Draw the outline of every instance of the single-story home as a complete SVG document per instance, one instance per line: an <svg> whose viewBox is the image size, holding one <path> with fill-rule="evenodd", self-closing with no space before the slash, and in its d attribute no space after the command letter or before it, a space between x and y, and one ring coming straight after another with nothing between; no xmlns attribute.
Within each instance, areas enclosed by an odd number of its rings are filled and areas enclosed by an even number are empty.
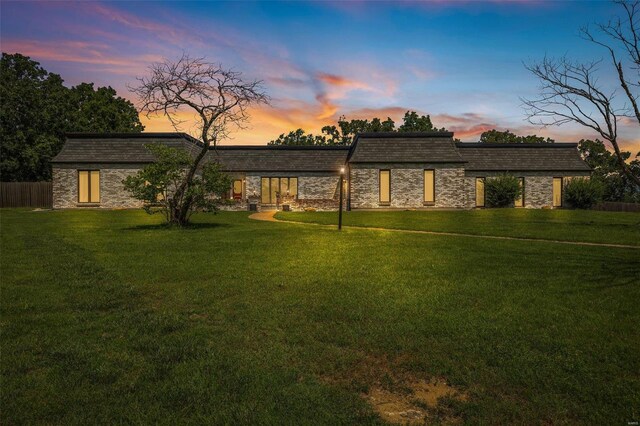
<svg viewBox="0 0 640 426"><path fill-rule="evenodd" d="M383 133L359 133L351 146L271 146L221 145L211 149L204 161L217 161L234 180L229 192L230 208L240 210L274 208L284 204L293 210L312 208L323 210L337 209L339 204L340 178L342 172L345 208L353 209L407 209L456 208L467 209L485 206L485 179L507 172L519 178L524 191L515 207L562 207L564 181L569 178L590 175L591 169L580 157L575 143L519 144L456 143L451 132ZM140 133L136 134L69 134L61 152L52 160L54 208L80 208L84 207L129 208L140 206L140 201L133 199L123 187L122 180L152 162L154 158L144 145L158 143L196 153L203 147L201 142L183 133Z"/></svg>

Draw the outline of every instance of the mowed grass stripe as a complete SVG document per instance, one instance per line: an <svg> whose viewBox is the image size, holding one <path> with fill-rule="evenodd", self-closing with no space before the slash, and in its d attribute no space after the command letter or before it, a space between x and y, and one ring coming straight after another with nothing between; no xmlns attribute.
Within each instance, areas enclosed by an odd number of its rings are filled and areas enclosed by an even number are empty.
<svg viewBox="0 0 640 426"><path fill-rule="evenodd" d="M626 246L640 246L640 214L634 213L565 210L501 209L434 211L352 211L343 213L343 225L350 226L433 232L456 234L519 238L591 243ZM278 212L275 217L282 220L330 225L337 225L337 212Z"/></svg>

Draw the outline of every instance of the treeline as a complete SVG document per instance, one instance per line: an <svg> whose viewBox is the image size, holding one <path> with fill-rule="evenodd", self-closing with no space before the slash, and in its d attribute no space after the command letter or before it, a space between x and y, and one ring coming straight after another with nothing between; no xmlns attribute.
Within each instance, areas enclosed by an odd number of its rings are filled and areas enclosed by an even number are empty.
<svg viewBox="0 0 640 426"><path fill-rule="evenodd" d="M429 115L419 115L413 111L407 111L403 118L403 122L400 126L396 128L394 120L388 117L385 121L379 118L367 119L357 119L347 120L343 115L339 119L337 125L324 126L321 130L321 135L307 134L303 129L299 129L292 131L287 134L282 134L276 139L269 142L269 145L351 145L356 134L368 132L409 132L432 131L448 131L444 128L438 128L434 126Z"/></svg>
<svg viewBox="0 0 640 426"><path fill-rule="evenodd" d="M51 179L50 161L60 150L64 142L64 134L68 132L141 132L144 128L139 119L137 110L131 102L118 96L112 87L102 87L94 88L94 83L84 83L71 87L66 87L60 75L48 72L37 62L23 55L2 53L0 61L0 177L1 181L39 181Z"/></svg>

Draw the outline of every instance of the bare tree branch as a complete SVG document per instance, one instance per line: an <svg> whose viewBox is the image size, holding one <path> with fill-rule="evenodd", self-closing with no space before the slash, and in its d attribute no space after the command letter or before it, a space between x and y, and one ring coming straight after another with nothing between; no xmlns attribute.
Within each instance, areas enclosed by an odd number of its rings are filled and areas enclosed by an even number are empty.
<svg viewBox="0 0 640 426"><path fill-rule="evenodd" d="M618 143L618 120L623 117L635 117L640 127L640 111L638 105L639 94L633 92L640 87L640 0L617 0L617 4L621 5L624 10L624 19L619 18L597 26L599 33L605 36L606 41L601 40L589 27L582 28L582 38L605 48L607 51L626 101L622 103L618 102L615 90L606 94L598 82L598 74L603 62L599 60L584 63L574 62L565 57L555 59L546 57L539 63L525 64L526 69L539 79L539 97L528 99L522 99L528 121L533 124L545 126L575 123L593 130L609 143L613 149L621 169L633 182L640 186L640 178L631 172L621 153ZM618 56L622 49L629 64L625 66ZM627 79L627 73L633 76L634 81Z"/></svg>
<svg viewBox="0 0 640 426"><path fill-rule="evenodd" d="M173 195L173 215L182 219L188 219L191 203L186 195L200 164L210 147L215 147L219 141L227 137L232 130L245 128L249 119L248 108L254 105L269 103L269 99L264 91L262 80L244 81L240 72L224 68L218 64L213 64L200 57L193 58L185 53L176 61L167 60L149 65L149 75L137 78L138 84L128 89L139 98L141 112L148 117L159 114L166 116L177 131L185 131L183 126L188 121L180 117L189 111L197 118L195 136L201 140L203 144L192 165Z"/></svg>

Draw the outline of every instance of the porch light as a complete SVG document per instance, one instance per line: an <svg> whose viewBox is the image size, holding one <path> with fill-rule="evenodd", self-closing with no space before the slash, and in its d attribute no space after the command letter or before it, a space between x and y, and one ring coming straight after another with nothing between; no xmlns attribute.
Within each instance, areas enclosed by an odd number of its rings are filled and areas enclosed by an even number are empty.
<svg viewBox="0 0 640 426"><path fill-rule="evenodd" d="M338 226L338 230L341 230L342 226L343 195L344 189L344 176L345 168L341 166L340 170L339 191L339 207Z"/></svg>

